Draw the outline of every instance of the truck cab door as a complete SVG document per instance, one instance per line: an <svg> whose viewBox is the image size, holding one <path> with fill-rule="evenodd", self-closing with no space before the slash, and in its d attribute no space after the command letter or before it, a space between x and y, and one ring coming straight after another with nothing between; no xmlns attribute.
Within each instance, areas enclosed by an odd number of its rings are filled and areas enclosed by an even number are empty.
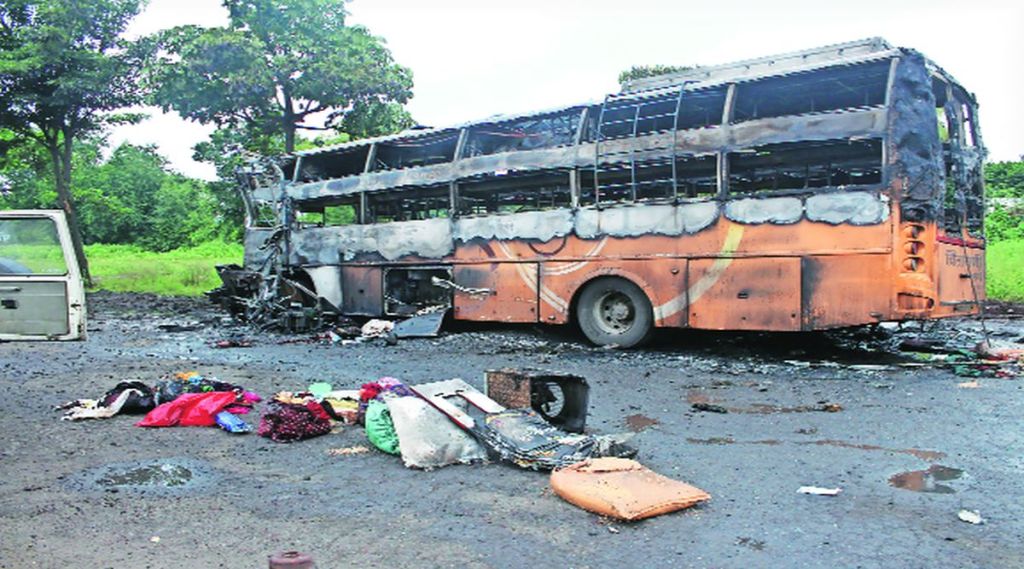
<svg viewBox="0 0 1024 569"><path fill-rule="evenodd" d="M26 210L22 211L0 211L0 340L84 340L86 336L86 313L84 288L64 214L60 211Z"/></svg>

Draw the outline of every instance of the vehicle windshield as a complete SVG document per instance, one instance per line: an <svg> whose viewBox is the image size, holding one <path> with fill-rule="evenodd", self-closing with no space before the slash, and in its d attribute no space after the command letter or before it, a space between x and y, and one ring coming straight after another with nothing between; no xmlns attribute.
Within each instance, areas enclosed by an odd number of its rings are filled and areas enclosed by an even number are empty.
<svg viewBox="0 0 1024 569"><path fill-rule="evenodd" d="M67 267L54 220L49 218L0 218L0 275L63 275L67 273Z"/></svg>

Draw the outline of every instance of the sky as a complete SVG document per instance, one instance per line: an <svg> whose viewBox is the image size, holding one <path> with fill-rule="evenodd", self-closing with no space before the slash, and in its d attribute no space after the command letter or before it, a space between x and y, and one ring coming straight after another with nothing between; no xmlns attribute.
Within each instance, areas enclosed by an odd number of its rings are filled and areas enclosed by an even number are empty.
<svg viewBox="0 0 1024 569"><path fill-rule="evenodd" d="M596 100L618 90L617 74L638 64L711 65L878 36L897 46L915 48L940 65L978 98L981 129L990 160L1018 160L1024 153L1024 73L1019 72L1024 51L1024 3L993 0L876 0L842 1L802 0L693 2L685 0L518 0L509 3L478 0L350 0L348 23L363 25L385 40L397 62L413 70L414 96L406 107L420 124L432 126L453 125L498 114L516 113ZM111 143L156 144L174 169L191 176L213 179L213 167L191 161L192 145L206 138L213 129L150 108L151 117L142 124L117 128L111 135ZM217 0L152 0L130 27L127 34L134 37L181 24L224 25L227 15Z"/></svg>

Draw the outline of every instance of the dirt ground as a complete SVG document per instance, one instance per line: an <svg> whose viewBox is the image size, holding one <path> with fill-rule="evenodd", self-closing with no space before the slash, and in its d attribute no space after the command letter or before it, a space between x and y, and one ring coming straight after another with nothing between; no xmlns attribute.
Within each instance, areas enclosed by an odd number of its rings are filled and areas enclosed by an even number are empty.
<svg viewBox="0 0 1024 569"><path fill-rule="evenodd" d="M878 343L813 335L664 333L646 350L626 351L591 348L566 329L464 325L437 338L350 345L278 343L283 337L227 326L220 314L199 301L101 293L90 298L90 336L82 343L0 343L0 567L192 567L261 568L272 552L297 548L312 555L320 567L1024 567L1024 458L1022 378L960 378L948 365L925 363L877 349ZM327 451L366 443L364 433L354 427L296 444L279 444L253 435L232 435L215 428L142 429L132 425L139 417L119 416L106 421L64 422L51 406L80 397L97 397L122 379L154 383L170 372L196 370L268 395L322 381L347 389L388 374L411 383L460 377L482 389L485 369L529 367L580 374L591 382L589 429L599 434L635 430L640 461L654 470L706 489L714 498L703 506L637 523L610 522L564 502L549 490L547 475L497 463L449 467L428 472L406 469L398 458L377 452L337 457ZM191 472L183 485L142 489L110 478L111 470L163 465L162 473ZM1024 341L1024 321L1005 311L987 324L995 339L1005 342ZM978 320L947 322L936 333L968 345L981 333ZM251 348L214 349L211 341L246 332L255 341ZM805 485L843 488L837 497L802 495L796 490ZM957 519L960 509L978 510L987 522L976 526ZM728 413L695 411L694 402L722 406Z"/></svg>

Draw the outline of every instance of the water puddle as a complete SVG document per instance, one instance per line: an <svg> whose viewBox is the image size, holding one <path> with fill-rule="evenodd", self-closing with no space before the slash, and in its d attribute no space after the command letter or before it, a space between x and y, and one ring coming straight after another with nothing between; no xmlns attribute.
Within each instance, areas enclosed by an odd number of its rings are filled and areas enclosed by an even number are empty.
<svg viewBox="0 0 1024 569"><path fill-rule="evenodd" d="M625 418L626 425L629 430L633 432L640 432L650 427L660 424L660 421L642 414L633 414L635 415L630 415Z"/></svg>
<svg viewBox="0 0 1024 569"><path fill-rule="evenodd" d="M193 472L184 465L161 463L120 470L115 470L97 479L96 483L102 486L115 487L163 487L168 488L188 485L193 480Z"/></svg>
<svg viewBox="0 0 1024 569"><path fill-rule="evenodd" d="M188 490L207 484L213 477L213 470L205 463L196 460L183 458L161 458L156 459L108 464L85 470L70 478L67 482L74 488L80 490L100 490L108 492L130 491L152 493L173 493Z"/></svg>
<svg viewBox="0 0 1024 569"><path fill-rule="evenodd" d="M926 469L905 472L894 475L889 478L889 484L894 487L911 491L948 494L955 493L954 488L938 482L943 482L960 479L965 474L962 470L935 464Z"/></svg>

